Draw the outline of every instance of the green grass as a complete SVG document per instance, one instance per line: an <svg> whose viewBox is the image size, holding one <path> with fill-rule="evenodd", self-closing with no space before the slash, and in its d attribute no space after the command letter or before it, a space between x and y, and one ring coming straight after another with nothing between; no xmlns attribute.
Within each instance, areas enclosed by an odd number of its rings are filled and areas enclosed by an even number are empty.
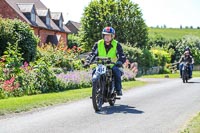
<svg viewBox="0 0 200 133"><path fill-rule="evenodd" d="M193 118L188 124L187 127L180 133L200 133L200 113L198 113L198 115Z"/></svg>
<svg viewBox="0 0 200 133"><path fill-rule="evenodd" d="M81 89L70 90L66 91L57 93L41 94L39 95L27 96L21 97L11 98L0 100L0 115L3 115L13 113L18 113L23 111L27 111L31 110L35 108L39 108L43 107L57 104L62 103L78 100L91 96L91 88L83 88ZM146 82L138 81L131 81L127 82L123 82L122 84L125 91L126 90L136 87L142 86L147 84Z"/></svg>
<svg viewBox="0 0 200 133"><path fill-rule="evenodd" d="M200 37L200 29L170 29L172 28L167 29L153 28L149 28L149 37L151 38L156 36L156 34L162 35L164 37L168 39L179 39L185 36L186 35L192 35Z"/></svg>
<svg viewBox="0 0 200 133"><path fill-rule="evenodd" d="M179 73L175 73L175 74L161 74L147 75L141 77L144 78L165 78L166 75L168 75L170 79L171 78L179 78L180 77ZM200 77L200 71L194 71L193 73L193 77Z"/></svg>

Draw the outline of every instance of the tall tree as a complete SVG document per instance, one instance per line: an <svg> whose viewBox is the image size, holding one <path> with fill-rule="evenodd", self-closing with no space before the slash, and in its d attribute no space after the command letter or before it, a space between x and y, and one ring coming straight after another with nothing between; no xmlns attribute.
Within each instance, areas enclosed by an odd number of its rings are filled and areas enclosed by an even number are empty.
<svg viewBox="0 0 200 133"><path fill-rule="evenodd" d="M119 42L124 43L128 43L132 46L141 48L145 47L147 43L148 37L147 27L142 17L142 13L138 5L134 3L130 0L94 0L90 2L90 4L84 9L84 13L83 16L81 20L82 27L79 33L81 42L85 46L86 50L90 50L95 42L96 41L101 38L102 38L101 33L102 29L107 26L112 26L116 31L116 38Z"/></svg>

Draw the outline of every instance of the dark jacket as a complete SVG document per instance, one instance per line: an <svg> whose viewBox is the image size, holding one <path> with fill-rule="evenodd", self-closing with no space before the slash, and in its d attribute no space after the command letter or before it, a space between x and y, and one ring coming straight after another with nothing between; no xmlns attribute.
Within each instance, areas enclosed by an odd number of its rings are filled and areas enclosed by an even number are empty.
<svg viewBox="0 0 200 133"><path fill-rule="evenodd" d="M117 43L117 52L116 52L118 60L116 61L122 61L120 62L125 63L126 59L125 55L124 55L122 47L120 43ZM96 42L92 49L92 52L86 59L87 62L92 61L90 62L94 61L95 57L98 56L98 42ZM112 45L108 45L104 44L107 54L108 52L113 46Z"/></svg>
<svg viewBox="0 0 200 133"><path fill-rule="evenodd" d="M193 64L194 62L193 58L191 57L193 56L188 56L182 55L179 61L179 63L186 62Z"/></svg>

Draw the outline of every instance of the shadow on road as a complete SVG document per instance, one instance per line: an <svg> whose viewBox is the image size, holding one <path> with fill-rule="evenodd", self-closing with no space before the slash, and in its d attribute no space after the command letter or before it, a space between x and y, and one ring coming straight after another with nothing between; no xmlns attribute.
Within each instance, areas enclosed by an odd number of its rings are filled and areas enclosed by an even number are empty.
<svg viewBox="0 0 200 133"><path fill-rule="evenodd" d="M106 115L117 113L132 114L140 114L145 113L143 111L135 109L135 107L133 107L126 105L117 105L113 106L107 106L102 108L102 111L96 113Z"/></svg>
<svg viewBox="0 0 200 133"><path fill-rule="evenodd" d="M189 81L188 83L199 83L200 85L200 82L194 82L190 81L192 82Z"/></svg>

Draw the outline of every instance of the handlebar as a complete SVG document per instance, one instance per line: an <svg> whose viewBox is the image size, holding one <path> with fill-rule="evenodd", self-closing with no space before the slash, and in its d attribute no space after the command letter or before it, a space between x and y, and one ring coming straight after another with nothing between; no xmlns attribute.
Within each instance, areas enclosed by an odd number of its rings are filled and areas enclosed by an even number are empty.
<svg viewBox="0 0 200 133"><path fill-rule="evenodd" d="M84 67L87 67L92 64L101 64L106 65L104 64L110 65L114 64L115 66L116 63L111 61L111 58L107 57L95 57L95 61L91 61L91 59L86 65L85 63ZM82 64L84 64L83 62Z"/></svg>
<svg viewBox="0 0 200 133"><path fill-rule="evenodd" d="M107 64L115 64L115 62L113 62L112 63L111 58L107 57L96 57L96 60L92 63L89 64L100 64L98 63Z"/></svg>

